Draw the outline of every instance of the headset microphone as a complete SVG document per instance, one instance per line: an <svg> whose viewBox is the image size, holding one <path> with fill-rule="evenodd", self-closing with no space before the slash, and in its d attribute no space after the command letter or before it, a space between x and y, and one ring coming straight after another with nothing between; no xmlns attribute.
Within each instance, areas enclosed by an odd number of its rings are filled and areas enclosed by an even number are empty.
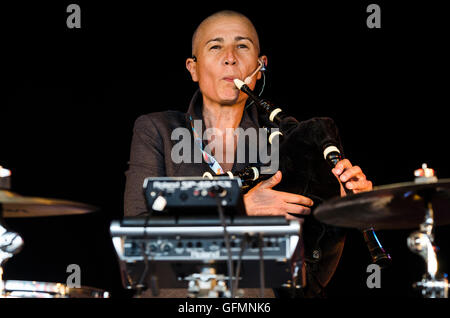
<svg viewBox="0 0 450 318"><path fill-rule="evenodd" d="M265 71L264 62L263 64L262 60L258 59L259 66L257 68L252 74L244 79L244 83L247 85L249 85L251 82L253 76L255 76L261 69L261 71Z"/></svg>

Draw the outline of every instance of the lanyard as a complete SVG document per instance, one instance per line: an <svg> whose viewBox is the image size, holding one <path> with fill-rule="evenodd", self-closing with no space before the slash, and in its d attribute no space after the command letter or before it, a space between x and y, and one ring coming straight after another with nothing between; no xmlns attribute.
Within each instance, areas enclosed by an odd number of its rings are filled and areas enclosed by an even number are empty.
<svg viewBox="0 0 450 318"><path fill-rule="evenodd" d="M209 154L204 150L202 138L198 135L194 128L192 116L189 116L191 126L194 136L195 143L198 145L202 153L203 157L205 161L214 172L216 175L220 175L225 173L224 171L216 159L210 154Z"/></svg>

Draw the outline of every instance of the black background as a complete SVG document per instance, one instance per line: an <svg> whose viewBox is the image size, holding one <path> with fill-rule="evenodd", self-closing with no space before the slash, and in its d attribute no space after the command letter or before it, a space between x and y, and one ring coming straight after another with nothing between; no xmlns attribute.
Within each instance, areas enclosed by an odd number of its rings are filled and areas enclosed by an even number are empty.
<svg viewBox="0 0 450 318"><path fill-rule="evenodd" d="M232 5L193 1L182 4L172 1L156 4L131 1L99 2L77 1L81 8L81 29L68 29L66 23L68 2L41 2L1 5L2 61L0 107L0 165L12 170L12 190L23 195L59 198L88 203L100 207L101 211L88 215L37 219L6 219L8 226L21 233L26 243L23 251L8 262L5 272L6 279L66 282L66 265L76 263L82 267L82 285L107 289L117 296L126 296L120 284L117 264L108 233L109 221L122 217L125 176L134 121L140 114L169 109L185 111L196 87L185 67L185 59L189 57L192 33L203 18L221 9L232 9L244 13L254 22L260 37L262 53L268 56L267 81L264 96L299 119L321 116L333 117L339 128L347 156L354 165L359 165L374 185L413 181L413 171L426 162L442 178L450 178L450 170L445 152L448 142L446 110L448 103L448 28L445 8L439 3L402 1L376 1L381 7L381 29L367 29L367 1L298 2L248 2ZM411 231L379 231L379 238L394 259L393 267L382 271L382 289L371 290L366 287L366 269L370 259L360 233L351 231L337 272L329 286L329 297L417 297L410 285L420 278L425 269L422 260L407 250L406 239ZM449 237L447 226L437 228L436 236L442 273L448 271Z"/></svg>

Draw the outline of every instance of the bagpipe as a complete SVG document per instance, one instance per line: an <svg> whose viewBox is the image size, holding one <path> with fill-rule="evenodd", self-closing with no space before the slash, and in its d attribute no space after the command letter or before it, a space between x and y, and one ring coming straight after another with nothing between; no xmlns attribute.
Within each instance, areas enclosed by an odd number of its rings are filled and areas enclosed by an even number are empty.
<svg viewBox="0 0 450 318"><path fill-rule="evenodd" d="M323 117L317 117L302 121L298 121L294 117L286 115L282 110L266 100L260 98L242 81L235 78L234 82L237 88L248 95L258 107L259 121L262 126L272 131L268 137L272 152L276 146L279 151L279 169L282 173L282 181L273 189L297 194L311 198L314 202L313 210L324 201L341 195L340 182L331 170L344 156L343 149L336 124L331 118ZM320 285L325 285L332 274L342 251L347 229L324 224L315 219L312 213L306 216L297 216L304 218L304 231L303 236L305 248L305 260L313 272L322 266L325 273L323 277L316 277ZM370 253L373 262L383 268L389 265L391 261L390 255L386 253L378 239L373 228L366 228L362 233ZM241 178L244 192L248 191L255 185L272 175L262 172L262 166L249 166L233 175ZM349 196L354 193L343 185L345 191Z"/></svg>

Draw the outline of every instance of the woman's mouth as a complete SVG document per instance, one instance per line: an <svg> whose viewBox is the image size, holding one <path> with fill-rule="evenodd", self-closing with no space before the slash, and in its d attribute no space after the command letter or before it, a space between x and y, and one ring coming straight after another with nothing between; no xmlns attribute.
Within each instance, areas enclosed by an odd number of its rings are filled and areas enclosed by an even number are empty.
<svg viewBox="0 0 450 318"><path fill-rule="evenodd" d="M237 77L227 77L229 76L225 77L222 79L228 82L232 82L233 84L233 80Z"/></svg>

